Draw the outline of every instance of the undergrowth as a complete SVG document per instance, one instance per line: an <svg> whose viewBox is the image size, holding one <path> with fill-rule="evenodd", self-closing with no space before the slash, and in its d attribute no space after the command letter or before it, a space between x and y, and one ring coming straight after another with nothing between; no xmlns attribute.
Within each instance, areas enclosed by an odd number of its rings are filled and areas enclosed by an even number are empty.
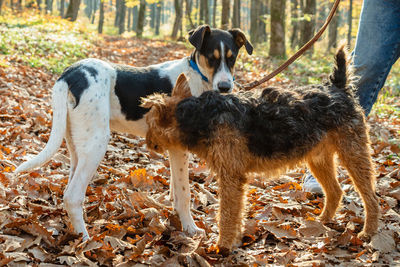
<svg viewBox="0 0 400 267"><path fill-rule="evenodd" d="M54 73L60 73L68 66L80 59L87 57L89 51L92 46L92 42L98 38L96 34L92 33L86 29L84 24L70 22L59 17L42 15L32 12L26 12L18 16L7 14L0 17L0 63L7 56L12 61L22 62L32 67L43 67Z"/></svg>

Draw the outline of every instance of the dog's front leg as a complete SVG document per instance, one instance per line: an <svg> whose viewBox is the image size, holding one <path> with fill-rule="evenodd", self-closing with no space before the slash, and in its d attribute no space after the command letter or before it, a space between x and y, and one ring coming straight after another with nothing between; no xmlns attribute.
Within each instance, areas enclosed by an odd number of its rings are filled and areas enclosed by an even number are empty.
<svg viewBox="0 0 400 267"><path fill-rule="evenodd" d="M217 244L222 255L227 256L230 252L233 246L239 244L241 240L242 224L242 218L245 202L245 194L246 184L244 176L238 176L224 175L219 177L219 191L220 205L218 222L219 226L219 236Z"/></svg>
<svg viewBox="0 0 400 267"><path fill-rule="evenodd" d="M170 149L169 154L171 170L171 174L172 178L170 182L173 185L170 187L173 191L171 192L173 200L173 206L178 214L182 224L183 230L187 232L191 235L200 234L204 235L205 231L202 229L197 227L191 215L190 210L190 189L188 171L188 158L189 154L186 151Z"/></svg>

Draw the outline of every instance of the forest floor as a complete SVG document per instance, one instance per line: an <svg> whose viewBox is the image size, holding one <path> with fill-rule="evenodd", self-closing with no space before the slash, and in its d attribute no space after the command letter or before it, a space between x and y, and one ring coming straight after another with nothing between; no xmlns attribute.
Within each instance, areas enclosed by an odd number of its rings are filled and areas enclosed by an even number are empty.
<svg viewBox="0 0 400 267"><path fill-rule="evenodd" d="M61 70L74 60L85 57L95 57L113 62L141 66L184 57L190 54L191 49L184 44L157 40L141 40L133 38L107 37L102 38L86 34L73 26L54 21L52 26L31 17L31 23L0 21L0 266L54 266L58 265L107 266L285 266L391 266L400 264L400 175L399 171L400 109L397 92L390 86L400 80L396 73L388 79L389 87L369 117L373 159L376 166L377 180L376 190L379 197L382 214L379 233L369 242L363 242L355 236L362 228L364 215L361 201L345 171L339 167L338 176L346 195L332 225L324 226L316 219L323 206L323 197L303 192L301 180L305 169L297 169L275 180L254 179L249 186L246 221L242 246L236 249L230 256L223 258L216 254L215 244L218 232L216 217L218 206L218 188L205 163L193 156L190 162L190 178L192 197L192 213L198 226L206 230L207 238L191 238L182 232L179 220L172 209L168 194L170 173L168 157L148 151L142 138L120 134L113 134L106 155L88 188L84 205L86 212L85 219L91 239L86 242L72 232L70 223L62 204L63 191L66 185L69 169L69 157L64 143L50 163L37 170L19 175L12 174L15 167L31 156L38 153L48 141L52 117L51 104L51 89ZM271 81L269 85L317 82L330 71L332 54L325 57L303 58L285 73ZM272 70L279 63L260 56L246 57L243 52L236 71L237 81L250 81Z"/></svg>

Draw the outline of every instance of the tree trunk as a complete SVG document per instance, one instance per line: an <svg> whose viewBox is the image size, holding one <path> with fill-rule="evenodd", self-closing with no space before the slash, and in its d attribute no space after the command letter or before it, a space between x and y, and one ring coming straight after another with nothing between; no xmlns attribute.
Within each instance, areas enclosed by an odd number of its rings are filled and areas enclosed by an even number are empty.
<svg viewBox="0 0 400 267"><path fill-rule="evenodd" d="M316 0L305 0L305 4L303 7L303 14L304 18L302 24L301 36L300 41L300 45L302 46L310 40L313 36L315 28L315 22L316 4ZM313 47L312 47L305 53L312 54L313 52Z"/></svg>
<svg viewBox="0 0 400 267"><path fill-rule="evenodd" d="M196 5L196 11L197 9L195 17L198 25L201 23L201 15L200 11L201 7L201 0L196 0L195 7Z"/></svg>
<svg viewBox="0 0 400 267"><path fill-rule="evenodd" d="M98 29L98 33L102 34L101 33L103 32L104 16L104 1L106 0L100 0L99 17Z"/></svg>
<svg viewBox="0 0 400 267"><path fill-rule="evenodd" d="M242 27L240 25L241 16L240 11L241 4L240 0L234 0L233 8L232 25L233 28L238 28Z"/></svg>
<svg viewBox="0 0 400 267"><path fill-rule="evenodd" d="M180 0L174 0L175 16L174 24L173 26L173 30L171 36L172 39L176 39L178 35L178 32L181 27L182 21L182 1Z"/></svg>
<svg viewBox="0 0 400 267"><path fill-rule="evenodd" d="M121 1L124 1L122 0L116 0L115 4L116 6L115 16L114 21L114 25L116 28L119 24L120 9L121 5Z"/></svg>
<svg viewBox="0 0 400 267"><path fill-rule="evenodd" d="M212 27L215 28L216 26L216 16L217 4L217 0L214 0L213 5L213 23Z"/></svg>
<svg viewBox="0 0 400 267"><path fill-rule="evenodd" d="M39 12L41 11L41 8L42 0L36 0ZM10 4L12 1L13 0L10 0Z"/></svg>
<svg viewBox="0 0 400 267"><path fill-rule="evenodd" d="M137 28L138 16L138 6L134 6L133 8L132 21L132 26L131 30L137 32Z"/></svg>
<svg viewBox="0 0 400 267"><path fill-rule="evenodd" d="M97 0L91 0L92 2L92 6L93 8L91 16L91 24L94 24L96 12L98 8L98 4Z"/></svg>
<svg viewBox="0 0 400 267"><path fill-rule="evenodd" d="M265 17L265 16L267 12L267 7L263 2L265 1L261 0L251 0L250 15L251 20L250 21L250 37L251 41L253 44L265 42L267 38L266 30Z"/></svg>
<svg viewBox="0 0 400 267"><path fill-rule="evenodd" d="M70 0L70 2L68 6L67 12L66 13L65 18L70 20L71 21L76 21L78 14L81 1L82 0Z"/></svg>
<svg viewBox="0 0 400 267"><path fill-rule="evenodd" d="M299 32L300 28L299 17L299 0L291 0L291 18L292 30L290 40L290 44L292 49L294 49L298 46L299 40Z"/></svg>
<svg viewBox="0 0 400 267"><path fill-rule="evenodd" d="M162 1L161 1L157 3L156 12L155 30L155 35L160 35L161 16L162 9L163 3Z"/></svg>
<svg viewBox="0 0 400 267"><path fill-rule="evenodd" d="M59 10L60 14L60 17L64 17L65 2L65 0L60 0L60 12Z"/></svg>
<svg viewBox="0 0 400 267"><path fill-rule="evenodd" d="M140 5L138 14L137 27L137 37L142 38L144 25L145 21L145 14L146 4L146 0L140 0Z"/></svg>
<svg viewBox="0 0 400 267"><path fill-rule="evenodd" d="M351 46L351 42L352 36L351 37L352 29L352 16L353 4L353 0L350 0L349 6L348 17L348 23L349 29L348 27L347 44L349 48Z"/></svg>
<svg viewBox="0 0 400 267"><path fill-rule="evenodd" d="M90 0L84 0L84 6L85 4L84 12L89 19L91 17L92 9L92 1ZM46 0L46 2L48 1L50 0Z"/></svg>
<svg viewBox="0 0 400 267"><path fill-rule="evenodd" d="M208 0L200 0L200 24L208 24L210 23L209 18L209 11Z"/></svg>
<svg viewBox="0 0 400 267"><path fill-rule="evenodd" d="M127 25L127 31L130 31L131 27L131 22L132 12L132 8L128 8L128 12Z"/></svg>
<svg viewBox="0 0 400 267"><path fill-rule="evenodd" d="M339 13L336 13L332 19L329 25L328 34L328 44L327 51L328 51L332 48L336 48L337 46L338 27L339 15Z"/></svg>
<svg viewBox="0 0 400 267"><path fill-rule="evenodd" d="M286 0L272 0L271 3L271 33L270 46L269 55L276 57L282 57L282 58L286 56L285 47L285 12Z"/></svg>
<svg viewBox="0 0 400 267"><path fill-rule="evenodd" d="M230 1L228 0L222 0L222 6L221 23L221 28L223 29L227 29L229 28L230 14Z"/></svg>
<svg viewBox="0 0 400 267"><path fill-rule="evenodd" d="M118 22L119 34L121 34L125 32L125 25L126 9L126 5L125 0L121 0L120 7L119 21Z"/></svg>
<svg viewBox="0 0 400 267"><path fill-rule="evenodd" d="M155 28L155 23L156 3L152 3L151 5L150 3L150 28L153 29Z"/></svg>
<svg viewBox="0 0 400 267"><path fill-rule="evenodd" d="M191 16L192 8L193 1L191 0L185 0L185 10L186 16L189 22L189 27L192 29L196 28L194 24Z"/></svg>
<svg viewBox="0 0 400 267"><path fill-rule="evenodd" d="M259 41L257 41L258 23L257 24L258 16L258 8L259 0L249 0L251 1L250 4L251 4L250 9L250 39L253 44L255 44Z"/></svg>
<svg viewBox="0 0 400 267"><path fill-rule="evenodd" d="M327 3L320 3L317 5L316 12L316 22L315 29L320 29L325 22L330 10L328 6L330 5L330 4L329 0Z"/></svg>
<svg viewBox="0 0 400 267"><path fill-rule="evenodd" d="M22 11L22 0L18 0L18 4L17 9L20 14ZM52 0L51 1L52 3Z"/></svg>
<svg viewBox="0 0 400 267"><path fill-rule="evenodd" d="M0 16L2 13L2 9L3 1L5 0L0 0Z"/></svg>

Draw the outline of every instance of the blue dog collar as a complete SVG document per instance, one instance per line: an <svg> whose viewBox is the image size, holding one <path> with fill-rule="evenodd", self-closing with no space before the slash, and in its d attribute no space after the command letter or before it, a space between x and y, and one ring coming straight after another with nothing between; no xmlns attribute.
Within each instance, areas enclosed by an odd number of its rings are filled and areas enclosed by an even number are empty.
<svg viewBox="0 0 400 267"><path fill-rule="evenodd" d="M194 70L199 73L204 81L209 82L208 78L204 75L201 72L198 66L195 61L194 62L191 58L189 61L189 63L193 70Z"/></svg>

